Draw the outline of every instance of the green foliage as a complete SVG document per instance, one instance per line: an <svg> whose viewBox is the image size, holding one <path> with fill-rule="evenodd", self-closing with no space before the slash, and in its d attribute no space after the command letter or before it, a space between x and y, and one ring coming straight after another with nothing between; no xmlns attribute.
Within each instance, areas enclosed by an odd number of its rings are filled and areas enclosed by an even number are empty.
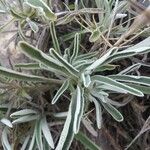
<svg viewBox="0 0 150 150"><path fill-rule="evenodd" d="M150 52L150 46L138 46L140 47L131 46L122 50L120 47L115 47L108 45L106 51L101 55L99 55L98 51L85 53L81 51L81 37L89 31L91 34L88 41L96 43L97 41L101 42L102 36L105 32L109 35L111 28L108 29L109 25L113 25L117 13L122 12L126 4L122 2L105 0L103 1L96 0L92 3L99 9L106 12L98 13L99 21L95 21L94 16L92 21L87 19L90 17L90 13L85 16L85 20L81 15L85 11L84 0L81 4L76 0L75 7L76 9L72 11L68 11L64 16L57 19L59 15L53 12L50 6L45 2L41 0L22 0L21 7L17 12L14 7L4 3L8 8L7 13L12 15L13 19L5 25L0 27L0 31L4 31L12 22L17 21L19 24L18 31L20 36L24 41L20 41L18 44L18 49L31 59L31 63L16 64L14 68L18 69L33 70L32 74L22 73L17 70L13 70L0 66L0 75L4 81L3 85L8 85L3 90L3 92L9 90L9 86L13 89L12 96L11 94L12 105L6 106L7 117L0 120L4 126L2 134L2 144L4 149L11 150L13 147L13 143L10 144L8 136L12 130L12 129L25 123L29 125L29 132L24 135L20 135L21 139L22 149L35 149L44 150L48 149L65 150L69 149L74 137L82 143L86 148L96 150L100 148L88 139L83 133L79 132L83 117L88 110L89 103L94 103L96 111L96 119L97 127L100 129L102 125L102 109L106 110L115 120L119 122L123 121L123 115L117 109L121 104L110 99L111 92L112 93L130 94L135 96L142 97L150 92L150 77L133 75L127 75L139 67L139 64L130 66L119 73L113 73L117 66L114 62L116 63L121 60L137 55L141 55ZM44 109L44 102L42 94L48 90L50 90L51 94L50 100L53 107L61 102L63 96L68 97L70 105L67 109L67 114L62 132L61 133L58 143L54 142L53 137L50 131L51 118L52 112L46 113L46 109ZM39 28L38 22L41 22L49 26L53 45L50 48L49 53L45 53L32 44L27 41L22 29L28 25L35 35L38 32ZM71 45L65 49L61 48L56 28L58 24L62 25L71 23L71 21L76 21L80 26L80 30L69 36L68 41L74 37L74 40L70 41ZM41 75L42 71L48 71L48 76L45 77ZM105 75L105 71L111 71L112 71L111 75ZM91 15L95 12L91 7ZM54 114L52 119L58 119ZM86 32L81 32L83 27ZM14 81L17 85L12 85ZM52 91L58 89L56 93ZM83 23L84 22L88 26L86 27ZM33 96L38 95L36 98ZM35 99L39 96L39 99ZM7 107L9 111L7 113ZM63 109L61 111L63 114Z"/></svg>

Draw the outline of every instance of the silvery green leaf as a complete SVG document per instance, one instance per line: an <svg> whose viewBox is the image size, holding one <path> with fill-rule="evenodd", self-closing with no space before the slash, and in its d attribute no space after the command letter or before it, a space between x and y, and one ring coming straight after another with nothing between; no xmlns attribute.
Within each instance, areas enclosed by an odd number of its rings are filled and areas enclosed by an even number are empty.
<svg viewBox="0 0 150 150"><path fill-rule="evenodd" d="M91 91L91 95L92 95L97 98L99 99L104 103L108 102L105 100L105 96L103 95L99 92L92 90Z"/></svg>
<svg viewBox="0 0 150 150"><path fill-rule="evenodd" d="M32 115L37 114L37 112L31 109L24 109L19 111L18 111L11 114L10 116L11 118L23 116L28 115Z"/></svg>
<svg viewBox="0 0 150 150"><path fill-rule="evenodd" d="M19 42L19 46L24 53L32 59L39 62L40 63L48 67L48 68L52 68L60 71L63 70L62 65L61 63L57 63L59 62L57 61L51 57L47 55L40 50L25 42Z"/></svg>
<svg viewBox="0 0 150 150"><path fill-rule="evenodd" d="M121 81L129 83L136 83L148 86L150 86L150 77L145 76L141 76L129 75L111 75L108 77L114 80Z"/></svg>
<svg viewBox="0 0 150 150"><path fill-rule="evenodd" d="M122 102L120 102L114 101L110 99L107 97L105 97L105 98L107 102L108 103L114 106L120 107L124 106L132 100L132 98L126 98L126 100Z"/></svg>
<svg viewBox="0 0 150 150"><path fill-rule="evenodd" d="M6 118L2 118L0 121L7 126L11 128L13 127L12 123L10 122L11 121Z"/></svg>
<svg viewBox="0 0 150 150"><path fill-rule="evenodd" d="M90 75L87 75L83 73L81 74L81 78L83 82L83 83L86 88L90 85L91 81Z"/></svg>
<svg viewBox="0 0 150 150"><path fill-rule="evenodd" d="M13 8L9 8L11 9L9 10L11 14L15 19L16 17L16 20L20 20L25 18L26 17L22 14L18 12L15 12L17 11Z"/></svg>
<svg viewBox="0 0 150 150"><path fill-rule="evenodd" d="M6 13L6 11L4 10L0 10L0 13Z"/></svg>
<svg viewBox="0 0 150 150"><path fill-rule="evenodd" d="M61 133L61 135L56 148L55 150L68 150L70 146L74 136L74 128L76 133L76 130L77 132L80 122L78 121L81 121L81 117L84 105L83 103L84 101L82 97L82 101L81 99L81 95L83 97L83 93L81 92L81 88L80 90L78 86L78 90L77 88L72 94L71 102L69 106L69 110L68 113L63 129ZM78 106L77 106L77 102L80 105ZM75 117L75 115L76 111L78 114L77 113ZM80 107L79 110L77 107ZM78 92L78 97L77 95ZM79 102L80 99L81 101ZM75 124L74 122L75 119ZM76 120L75 118L76 116Z"/></svg>
<svg viewBox="0 0 150 150"><path fill-rule="evenodd" d="M118 13L117 15L116 13L115 19L118 19L123 18L127 16L127 14Z"/></svg>
<svg viewBox="0 0 150 150"><path fill-rule="evenodd" d="M140 91L145 94L150 95L150 86L144 86L137 84L126 83L127 85L136 89Z"/></svg>
<svg viewBox="0 0 150 150"><path fill-rule="evenodd" d="M34 133L33 131L32 139L29 146L28 150L33 150L36 140L36 128L34 128Z"/></svg>
<svg viewBox="0 0 150 150"><path fill-rule="evenodd" d="M43 15L48 19L54 21L58 18L57 17L52 11L48 5L42 0L27 0L25 1L27 5L31 6L33 8L37 9L39 11L40 10Z"/></svg>
<svg viewBox="0 0 150 150"><path fill-rule="evenodd" d="M52 149L54 149L54 144L52 136L49 129L48 124L45 117L44 116L41 120L41 126L42 132L47 142Z"/></svg>
<svg viewBox="0 0 150 150"><path fill-rule="evenodd" d="M61 112L59 113L54 113L53 116L57 118L66 118L68 114L68 112Z"/></svg>
<svg viewBox="0 0 150 150"><path fill-rule="evenodd" d="M67 89L69 85L69 81L67 79L62 85L55 95L52 100L52 104L55 104L59 98Z"/></svg>
<svg viewBox="0 0 150 150"><path fill-rule="evenodd" d="M30 15L33 11L33 10L27 3L26 5L26 1L25 3L24 1L22 5L24 14L30 16Z"/></svg>
<svg viewBox="0 0 150 150"><path fill-rule="evenodd" d="M45 78L41 76L37 76L28 74L26 74L19 72L9 69L8 69L4 67L1 67L0 65L0 76L6 77L12 79L14 79L24 81L40 82L46 82L47 80L47 82L57 83L57 79L56 82L55 81L55 79Z"/></svg>
<svg viewBox="0 0 150 150"><path fill-rule="evenodd" d="M99 136L98 135L97 131L96 131L92 125L93 123L89 120L85 118L84 119L83 117L82 122L84 126L88 131L88 132L94 136L95 137Z"/></svg>
<svg viewBox="0 0 150 150"><path fill-rule="evenodd" d="M50 53L55 59L59 61L68 72L70 74L74 76L74 77L78 77L78 75L79 71L77 70L70 64L64 59L62 59L64 58L60 56L54 49L50 49Z"/></svg>
<svg viewBox="0 0 150 150"><path fill-rule="evenodd" d="M30 139L30 135L28 135L25 139L23 144L21 148L21 150L26 150L27 149L27 145L28 145Z"/></svg>
<svg viewBox="0 0 150 150"><path fill-rule="evenodd" d="M97 127L100 129L102 125L102 112L101 107L99 101L96 100L93 96L89 96L89 98L93 103L94 101L94 103L96 110L96 117Z"/></svg>
<svg viewBox="0 0 150 150"><path fill-rule="evenodd" d="M97 60L92 64L85 69L85 71L88 75L90 73L103 63L104 61L108 59L112 52L115 48L110 49L106 54L105 54L100 58Z"/></svg>
<svg viewBox="0 0 150 150"><path fill-rule="evenodd" d="M96 52L90 52L88 53L82 54L77 56L77 60L89 60L95 58L97 58L98 53Z"/></svg>
<svg viewBox="0 0 150 150"><path fill-rule="evenodd" d="M118 52L116 53L111 56L106 60L105 61L103 64L105 64L118 60L125 58L127 58L138 54L142 54L150 52L150 47L142 47L138 48L132 48L134 49L130 48L129 48L120 52Z"/></svg>
<svg viewBox="0 0 150 150"><path fill-rule="evenodd" d="M29 69L41 69L40 64L38 63L18 63L20 64L15 64L15 68Z"/></svg>
<svg viewBox="0 0 150 150"><path fill-rule="evenodd" d="M99 75L96 75L92 77L92 81L96 81L97 83L101 83L112 86L116 88L121 88L119 89L124 90L129 93L133 95L140 96L140 97L144 96L142 92L137 90L138 89L135 89L126 85L122 83L118 82L117 81L110 78Z"/></svg>
<svg viewBox="0 0 150 150"><path fill-rule="evenodd" d="M76 108L74 116L73 130L75 134L77 134L79 130L80 126L81 119L83 114L84 106L84 100L83 93L82 89L78 86L77 85L76 96L76 107L75 105Z"/></svg>
<svg viewBox="0 0 150 150"><path fill-rule="evenodd" d="M55 150L61 150L63 149L68 150L70 146L74 136L73 127L73 121L74 117L72 117L73 112L74 112L76 111L72 111L73 107L73 101L71 101L71 104L70 104L68 113L63 129L61 133L60 138L57 145Z"/></svg>
<svg viewBox="0 0 150 150"><path fill-rule="evenodd" d="M54 48L61 56L61 52L58 39L56 33L55 26L54 22L51 22L50 25L50 31L52 38Z"/></svg>
<svg viewBox="0 0 150 150"><path fill-rule="evenodd" d="M108 103L102 103L104 102L101 103L103 106L115 120L119 122L123 121L123 117L121 113L114 107L110 104Z"/></svg>
<svg viewBox="0 0 150 150"><path fill-rule="evenodd" d="M78 60L73 63L73 65L76 69L81 70L83 70L84 72L85 68L86 68L94 62L95 62L95 59L91 59L93 60Z"/></svg>
<svg viewBox="0 0 150 150"><path fill-rule="evenodd" d="M79 50L79 34L77 33L76 32L74 40L74 44L73 53L71 57L71 62L72 62L77 58Z"/></svg>
<svg viewBox="0 0 150 150"><path fill-rule="evenodd" d="M13 121L12 124L17 124L21 123L28 122L35 120L40 116L38 115L28 115L21 117Z"/></svg>
<svg viewBox="0 0 150 150"><path fill-rule="evenodd" d="M137 64L133 64L133 65L128 67L122 71L118 73L118 75L122 75L127 74L131 72L140 68L141 67L141 63L135 63Z"/></svg>
<svg viewBox="0 0 150 150"><path fill-rule="evenodd" d="M18 33L20 37L23 41L26 41L27 39L24 33L23 32L23 24L20 19L18 22Z"/></svg>
<svg viewBox="0 0 150 150"><path fill-rule="evenodd" d="M41 119L38 119L36 122L35 129L36 143L38 147L39 150L43 150L43 146L42 137L42 128Z"/></svg>
<svg viewBox="0 0 150 150"><path fill-rule="evenodd" d="M98 85L97 90L100 89L101 90L105 90L114 91L116 93L122 93L126 94L129 93L125 90L117 87L115 87L111 85L108 86L107 84L102 84L104 85Z"/></svg>
<svg viewBox="0 0 150 150"><path fill-rule="evenodd" d="M101 72L106 71L109 70L107 71L114 70L117 66L118 65L105 64L107 65L103 65L96 68L94 72Z"/></svg>
<svg viewBox="0 0 150 150"><path fill-rule="evenodd" d="M95 42L100 38L101 34L100 30L98 28L93 31L92 32L91 36L89 38L90 43L91 42Z"/></svg>
<svg viewBox="0 0 150 150"><path fill-rule="evenodd" d="M8 129L9 128L5 127L2 132L2 134L1 139L4 150L12 150L11 146L8 139Z"/></svg>
<svg viewBox="0 0 150 150"><path fill-rule="evenodd" d="M30 20L30 18L26 18L26 20L29 25L31 29L34 33L37 33L39 29L36 23Z"/></svg>

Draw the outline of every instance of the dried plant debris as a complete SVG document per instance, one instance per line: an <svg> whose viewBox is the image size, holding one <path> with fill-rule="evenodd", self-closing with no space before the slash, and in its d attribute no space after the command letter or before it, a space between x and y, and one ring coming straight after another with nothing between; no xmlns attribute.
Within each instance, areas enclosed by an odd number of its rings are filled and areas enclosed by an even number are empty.
<svg viewBox="0 0 150 150"><path fill-rule="evenodd" d="M150 37L150 0L56 0L0 0L0 85L0 125L1 145L0 149L13 150L35 150L47 150L51 149L62 150L87 150L149 150L150 146L150 96Z"/></svg>

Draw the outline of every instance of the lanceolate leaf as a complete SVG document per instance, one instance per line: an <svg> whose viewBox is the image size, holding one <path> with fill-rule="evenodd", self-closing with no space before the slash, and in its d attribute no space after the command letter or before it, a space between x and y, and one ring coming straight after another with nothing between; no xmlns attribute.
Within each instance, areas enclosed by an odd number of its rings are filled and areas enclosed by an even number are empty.
<svg viewBox="0 0 150 150"><path fill-rule="evenodd" d="M63 129L61 133L59 141L55 150L63 150L61 149L66 150L68 150L70 146L74 136L73 127L73 121L74 117L71 115L74 115L75 111L76 110L73 110L74 105L73 107L74 102L73 101L73 97L71 103L72 104L70 104L68 113L67 118L64 125Z"/></svg>
<svg viewBox="0 0 150 150"><path fill-rule="evenodd" d="M79 34L77 32L75 35L74 42L74 46L73 53L71 57L71 62L73 62L73 59L74 61L77 57L79 49Z"/></svg>
<svg viewBox="0 0 150 150"><path fill-rule="evenodd" d="M13 79L24 81L40 82L46 82L57 83L55 84L59 83L59 80L52 79L48 78L46 78L39 76L31 75L22 73L9 69L5 68L0 66L0 76L3 76L8 78Z"/></svg>
<svg viewBox="0 0 150 150"><path fill-rule="evenodd" d="M2 143L4 150L12 150L11 146L8 139L8 134L7 136L8 132L8 128L6 126L2 132L2 138L1 136Z"/></svg>
<svg viewBox="0 0 150 150"><path fill-rule="evenodd" d="M34 145L36 140L36 128L34 128L34 131L31 142L30 143L28 150L33 150Z"/></svg>
<svg viewBox="0 0 150 150"><path fill-rule="evenodd" d="M52 136L49 129L48 124L45 117L44 116L41 120L41 128L44 136L46 140L50 147L54 149L54 144Z"/></svg>
<svg viewBox="0 0 150 150"><path fill-rule="evenodd" d="M122 81L132 83L136 83L144 85L150 86L150 77L142 76L127 75L110 75L109 77L112 79L119 81Z"/></svg>
<svg viewBox="0 0 150 150"><path fill-rule="evenodd" d="M52 38L54 49L61 55L60 47L59 44L56 33L55 26L54 22L51 22L50 25L50 30Z"/></svg>
<svg viewBox="0 0 150 150"><path fill-rule="evenodd" d="M100 107L99 101L98 101L92 96L89 97L92 102L93 100L96 110L96 117L97 127L100 129L102 125L102 114L101 105Z"/></svg>
<svg viewBox="0 0 150 150"><path fill-rule="evenodd" d="M85 87L88 87L89 86L91 82L91 78L90 75L85 75L83 72L81 75L81 78Z"/></svg>
<svg viewBox="0 0 150 150"><path fill-rule="evenodd" d="M62 85L55 95L53 99L52 100L52 104L55 104L59 98L67 89L69 85L69 81L67 79Z"/></svg>
<svg viewBox="0 0 150 150"><path fill-rule="evenodd" d="M100 38L101 34L100 30L98 28L93 31L92 32L92 33L89 39L90 42L94 42L98 40Z"/></svg>
<svg viewBox="0 0 150 150"><path fill-rule="evenodd" d="M102 101L101 105L102 104L104 108L108 111L115 120L119 122L123 121L123 116L122 115L115 107L108 103L103 103Z"/></svg>
<svg viewBox="0 0 150 150"><path fill-rule="evenodd" d="M110 50L100 58L97 60L92 64L85 69L86 74L87 73L90 73L99 66L107 59L108 59L108 58L111 54L114 49L114 48Z"/></svg>
<svg viewBox="0 0 150 150"><path fill-rule="evenodd" d="M39 29L37 24L34 22L29 19L31 18L26 18L26 20L30 27L33 32L37 33Z"/></svg>
<svg viewBox="0 0 150 150"><path fill-rule="evenodd" d="M62 65L56 61L56 60L49 56L44 53L38 49L32 46L25 42L19 42L19 46L24 53L32 59L39 62L40 63L50 68L56 69L58 70L62 70Z"/></svg>
<svg viewBox="0 0 150 150"><path fill-rule="evenodd" d="M76 109L75 113L74 116L75 114L74 119L73 130L75 134L77 134L79 130L80 126L81 119L83 114L84 106L84 100L83 93L82 89L78 86L77 85L76 98L76 107L75 105Z"/></svg>
<svg viewBox="0 0 150 150"><path fill-rule="evenodd" d="M66 69L70 74L76 77L78 76L79 71L77 70L70 64L64 59L63 60L63 56L62 58L54 49L51 49L50 52L50 54L60 62Z"/></svg>
<svg viewBox="0 0 150 150"><path fill-rule="evenodd" d="M17 68L28 69L41 69L41 67L39 63L18 63L20 64L15 64L16 69Z"/></svg>
<svg viewBox="0 0 150 150"><path fill-rule="evenodd" d="M11 128L13 127L12 123L10 122L11 121L6 118L2 118L0 121L1 122L7 126Z"/></svg>
<svg viewBox="0 0 150 150"><path fill-rule="evenodd" d="M36 10L41 12L39 13L43 13L44 16L48 18L46 19L52 20L52 21L56 20L57 17L56 16L52 11L43 0L26 0L26 3L30 6L36 9L38 9Z"/></svg>
<svg viewBox="0 0 150 150"><path fill-rule="evenodd" d="M18 117L26 115L32 115L37 114L37 112L31 109L25 109L18 111L11 114L10 116L11 118L16 117Z"/></svg>
<svg viewBox="0 0 150 150"><path fill-rule="evenodd" d="M27 145L28 145L30 139L30 135L28 135L25 139L23 144L21 148L21 150L26 150L27 149Z"/></svg>
<svg viewBox="0 0 150 150"><path fill-rule="evenodd" d="M21 117L13 121L12 124L17 124L31 121L35 120L40 116L38 115L27 115L22 117Z"/></svg>
<svg viewBox="0 0 150 150"><path fill-rule="evenodd" d="M135 84L127 83L127 85L136 89L142 92L142 93L150 95L150 86L144 86L137 84Z"/></svg>
<svg viewBox="0 0 150 150"><path fill-rule="evenodd" d="M38 149L41 150L43 150L43 146L42 137L42 130L41 121L39 118L36 122L35 128L36 132L35 134L36 136L36 144L38 145Z"/></svg>
<svg viewBox="0 0 150 150"><path fill-rule="evenodd" d="M118 60L125 58L127 58L135 55L140 54L148 53L150 51L150 47L142 47L140 48L133 48L135 49L130 48L120 52L118 52L109 57L106 61L105 59L105 62L102 63L105 64Z"/></svg>
<svg viewBox="0 0 150 150"><path fill-rule="evenodd" d="M142 92L138 91L138 90L128 86L122 83L116 81L110 78L99 75L96 75L92 77L92 80L98 82L99 83L103 83L107 85L109 85L116 88L119 88L126 91L131 94L138 96L144 96Z"/></svg>
<svg viewBox="0 0 150 150"><path fill-rule="evenodd" d="M83 103L83 99L81 100L81 95L82 97L81 88L80 90L78 86L78 89L75 90L72 95L71 102L70 104L68 113L67 118L64 125L63 130L61 133L61 134L58 144L56 148L56 150L68 150L70 146L74 136L74 128L76 133L76 131L78 131L79 126L82 115L84 105ZM82 101L80 103L79 100L80 100ZM79 105L79 106L77 105L78 103ZM76 95L79 94L78 96ZM77 108L78 107L80 108Z"/></svg>

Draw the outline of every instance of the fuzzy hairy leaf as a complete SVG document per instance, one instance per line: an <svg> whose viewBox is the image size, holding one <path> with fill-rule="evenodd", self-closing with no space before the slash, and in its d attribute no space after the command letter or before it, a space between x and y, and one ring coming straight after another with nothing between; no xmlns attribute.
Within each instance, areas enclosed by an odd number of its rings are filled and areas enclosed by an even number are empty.
<svg viewBox="0 0 150 150"><path fill-rule="evenodd" d="M93 100L96 110L96 117L97 127L100 129L102 125L102 114L101 105L100 107L99 101L98 101L92 96L89 97L92 102Z"/></svg>
<svg viewBox="0 0 150 150"><path fill-rule="evenodd" d="M144 96L142 92L138 91L138 90L128 86L122 83L118 82L117 81L110 78L99 75L96 75L92 77L92 80L98 82L99 83L103 83L107 85L109 85L116 88L121 88L119 89L124 90L129 93L134 95L142 97L140 96Z"/></svg>
<svg viewBox="0 0 150 150"><path fill-rule="evenodd" d="M77 85L76 98L76 104L75 108L76 108L75 112L74 116L75 114L74 119L73 130L75 134L77 134L79 130L80 126L81 119L83 114L84 104L84 100L83 93L82 89L78 86Z"/></svg>
<svg viewBox="0 0 150 150"><path fill-rule="evenodd" d="M2 132L2 136L1 139L4 150L12 150L11 146L8 139L8 129L9 128L5 127Z"/></svg>
<svg viewBox="0 0 150 150"><path fill-rule="evenodd" d="M105 54L100 58L97 60L92 64L85 69L85 71L87 74L92 72L94 70L104 62L106 61L104 60L107 60L111 54L112 52L115 48L111 49Z"/></svg>
<svg viewBox="0 0 150 150"><path fill-rule="evenodd" d="M42 132L47 142L52 149L54 149L54 144L52 136L49 129L48 124L45 117L44 116L41 120L41 126Z"/></svg>
<svg viewBox="0 0 150 150"><path fill-rule="evenodd" d="M17 124L21 123L28 122L35 120L40 116L38 115L28 115L21 117L13 121L12 124Z"/></svg>
<svg viewBox="0 0 150 150"><path fill-rule="evenodd" d="M48 78L46 78L39 76L31 75L22 73L9 69L0 66L0 76L6 77L10 79L14 79L24 81L40 82L48 82L55 83L59 83L59 80L52 79Z"/></svg>
<svg viewBox="0 0 150 150"><path fill-rule="evenodd" d="M50 31L52 38L54 48L61 56L61 52L58 39L56 33L55 26L54 22L51 22L50 25Z"/></svg>
<svg viewBox="0 0 150 150"><path fill-rule="evenodd" d="M54 21L58 18L57 17L52 11L48 5L42 0L27 0L25 1L26 3L27 4L33 8L37 9L37 11L38 11L44 15L47 19Z"/></svg>
<svg viewBox="0 0 150 150"><path fill-rule="evenodd" d="M11 121L6 118L2 118L0 121L1 122L7 126L11 128L13 127L12 123L10 122Z"/></svg>
<svg viewBox="0 0 150 150"><path fill-rule="evenodd" d="M108 103L102 103L104 102L101 103L103 106L115 120L119 122L123 121L123 116L122 115L115 107Z"/></svg>
<svg viewBox="0 0 150 150"><path fill-rule="evenodd" d="M72 62L77 58L79 50L79 34L77 33L76 32L74 40L74 44L73 53L71 57L71 62Z"/></svg>
<svg viewBox="0 0 150 150"><path fill-rule="evenodd" d="M69 63L62 57L53 49L50 49L50 54L55 58L57 59L55 60L58 60L68 72L70 74L75 77L77 77L79 72L78 70L77 70Z"/></svg>
<svg viewBox="0 0 150 150"><path fill-rule="evenodd" d="M67 79L62 85L55 95L52 100L52 104L55 104L59 98L67 89L69 85L69 81Z"/></svg>
<svg viewBox="0 0 150 150"><path fill-rule="evenodd" d="M70 146L74 136L74 132L76 133L78 131L82 115L84 106L83 101L83 99L81 99L82 94L81 89L80 90L78 86L78 90L77 88L72 94L71 102L69 108L67 118L64 125L63 130L62 130L60 138L57 146L56 149L57 150L63 149L64 150L68 150ZM79 105L79 106L77 105L78 103ZM77 108L78 107L80 108Z"/></svg>
<svg viewBox="0 0 150 150"><path fill-rule="evenodd" d="M28 115L32 115L37 114L37 112L31 109L24 109L19 111L18 111L11 114L10 116L11 118L23 116Z"/></svg>
<svg viewBox="0 0 150 150"><path fill-rule="evenodd" d="M122 81L132 83L136 83L148 86L150 86L150 77L142 76L127 75L110 75L109 78L119 81Z"/></svg>
<svg viewBox="0 0 150 150"><path fill-rule="evenodd" d="M43 146L42 137L42 131L41 120L39 119L36 121L35 130L36 143L38 147L38 149L43 150Z"/></svg>
<svg viewBox="0 0 150 150"><path fill-rule="evenodd" d="M32 59L39 62L40 63L50 68L59 69L57 70L62 70L62 65L56 61L56 60L49 56L44 53L38 49L31 45L25 42L19 42L19 46L24 53Z"/></svg>

